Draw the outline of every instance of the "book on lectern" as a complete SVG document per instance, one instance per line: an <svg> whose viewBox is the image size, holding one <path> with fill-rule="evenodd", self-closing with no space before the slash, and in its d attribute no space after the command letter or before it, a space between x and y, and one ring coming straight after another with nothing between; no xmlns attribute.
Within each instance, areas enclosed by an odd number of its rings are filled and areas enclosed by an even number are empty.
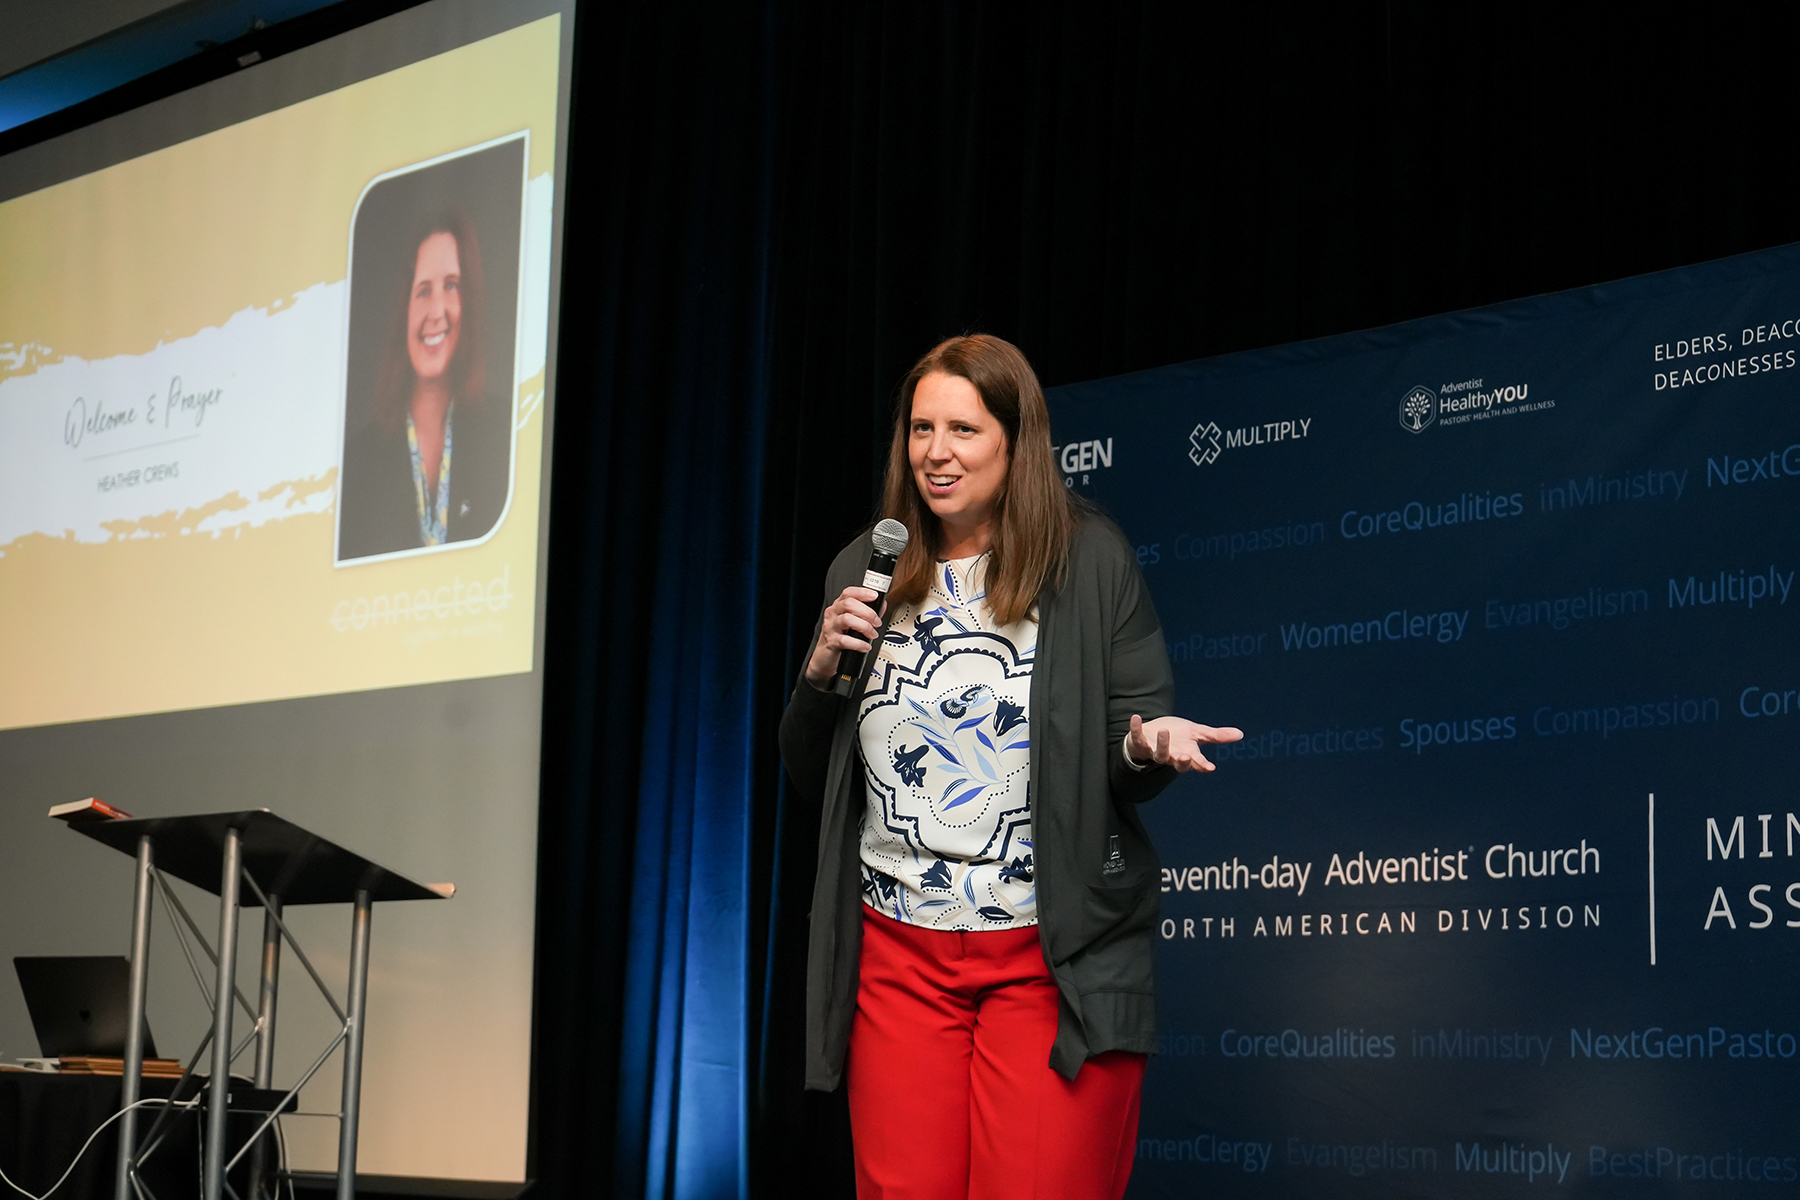
<svg viewBox="0 0 1800 1200"><path fill-rule="evenodd" d="M130 819L130 814L97 798L90 798L54 805L48 810L48 816L61 819L71 824L100 820Z"/></svg>

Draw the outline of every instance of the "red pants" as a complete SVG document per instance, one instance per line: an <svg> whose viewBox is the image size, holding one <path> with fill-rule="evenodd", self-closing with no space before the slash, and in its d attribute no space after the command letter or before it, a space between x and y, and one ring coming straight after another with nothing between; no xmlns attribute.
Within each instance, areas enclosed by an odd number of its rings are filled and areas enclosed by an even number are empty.
<svg viewBox="0 0 1800 1200"><path fill-rule="evenodd" d="M1133 1162L1145 1055L1115 1050L1088 1060L1072 1084L1047 1065L1058 1019L1058 990L1044 962L1036 928L960 933L923 929L865 910L857 1012L852 1027L847 1072L859 1200L1120 1200Z"/></svg>

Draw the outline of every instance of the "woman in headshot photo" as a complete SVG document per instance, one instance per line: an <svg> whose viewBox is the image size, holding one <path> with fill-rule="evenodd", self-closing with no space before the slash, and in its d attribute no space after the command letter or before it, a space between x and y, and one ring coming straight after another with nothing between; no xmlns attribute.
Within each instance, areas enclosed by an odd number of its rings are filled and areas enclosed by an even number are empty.
<svg viewBox="0 0 1800 1200"><path fill-rule="evenodd" d="M498 521L507 497L511 452L510 405L489 392L483 340L484 294L480 244L467 214L452 207L417 225L394 280L374 387L351 393L340 494L339 560L460 542L486 535Z"/></svg>

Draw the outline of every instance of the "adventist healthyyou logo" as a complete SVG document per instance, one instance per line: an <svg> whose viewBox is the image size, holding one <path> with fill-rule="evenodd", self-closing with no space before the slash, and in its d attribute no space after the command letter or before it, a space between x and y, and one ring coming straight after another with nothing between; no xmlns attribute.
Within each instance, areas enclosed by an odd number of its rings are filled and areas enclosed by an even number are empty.
<svg viewBox="0 0 1800 1200"><path fill-rule="evenodd" d="M1402 427L1415 434L1429 427L1436 420L1437 396L1433 390L1423 385L1418 385L1409 390L1402 398L1399 408L1399 421Z"/></svg>
<svg viewBox="0 0 1800 1200"><path fill-rule="evenodd" d="M1409 433L1418 434L1435 424L1447 427L1508 416L1554 409L1557 401L1551 399L1529 400L1529 384L1519 383L1487 387L1483 378L1472 378L1433 389L1425 385L1413 386L1401 399L1398 411L1399 425Z"/></svg>
<svg viewBox="0 0 1800 1200"><path fill-rule="evenodd" d="M1188 456L1195 466L1209 466L1227 449L1247 448L1306 438L1309 434L1311 417L1244 426L1224 431L1210 420L1197 424L1188 436L1189 446Z"/></svg>

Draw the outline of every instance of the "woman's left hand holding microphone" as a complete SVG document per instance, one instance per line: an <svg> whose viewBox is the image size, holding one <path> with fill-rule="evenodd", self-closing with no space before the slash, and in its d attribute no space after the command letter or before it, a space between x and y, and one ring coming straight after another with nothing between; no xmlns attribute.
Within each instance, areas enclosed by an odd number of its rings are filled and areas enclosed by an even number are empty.
<svg viewBox="0 0 1800 1200"><path fill-rule="evenodd" d="M870 588L852 586L846 588L824 611L818 640L807 664L804 675L808 683L817 690L831 691L841 654L846 650L865 653L876 639L880 628L880 614L874 606L881 598Z"/></svg>

